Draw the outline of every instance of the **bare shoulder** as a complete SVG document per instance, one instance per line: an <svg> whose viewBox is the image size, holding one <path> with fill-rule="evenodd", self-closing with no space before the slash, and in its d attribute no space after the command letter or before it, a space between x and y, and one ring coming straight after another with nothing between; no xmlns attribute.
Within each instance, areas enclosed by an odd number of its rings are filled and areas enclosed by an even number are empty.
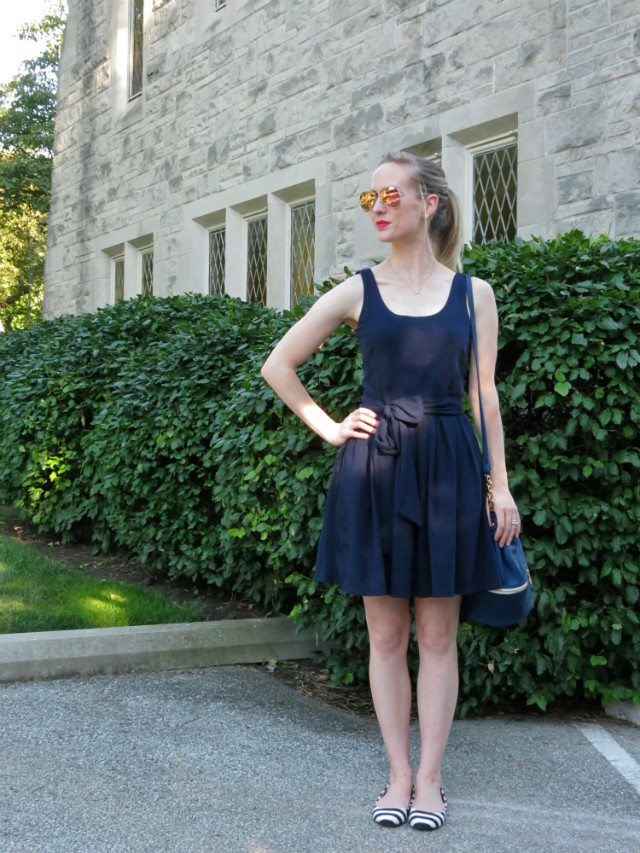
<svg viewBox="0 0 640 853"><path fill-rule="evenodd" d="M347 278L339 282L323 295L323 298L330 295L334 295L334 298L347 299L362 297L363 287L362 276L358 273Z"/></svg>
<svg viewBox="0 0 640 853"><path fill-rule="evenodd" d="M474 300L474 304L481 314L487 311L494 312L496 309L496 304L495 297L492 285L487 281L477 277L472 277L472 288Z"/></svg>
<svg viewBox="0 0 640 853"><path fill-rule="evenodd" d="M478 277L473 276L471 280L474 297L481 300L495 301L495 298L493 288L491 284L485 280Z"/></svg>
<svg viewBox="0 0 640 853"><path fill-rule="evenodd" d="M363 282L360 275L356 274L340 282L321 296L310 310L317 314L327 314L350 324L357 323L363 301Z"/></svg>

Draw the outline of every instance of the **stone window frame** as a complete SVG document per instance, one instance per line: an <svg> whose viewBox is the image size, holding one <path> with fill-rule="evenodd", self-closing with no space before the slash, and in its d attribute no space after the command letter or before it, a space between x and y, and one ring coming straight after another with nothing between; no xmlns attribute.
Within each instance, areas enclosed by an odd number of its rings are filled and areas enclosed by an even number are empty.
<svg viewBox="0 0 640 853"><path fill-rule="evenodd" d="M116 263L123 262L123 299L126 300L142 294L143 290L143 272L144 254L154 253L154 237L152 232L140 237L127 239L125 235L119 235L120 242L102 249L101 256L108 258L109 269L102 277L107 280L108 288L105 292L106 304L116 304ZM153 274L155 278L156 266L156 259L154 254L153 263Z"/></svg>
<svg viewBox="0 0 640 853"><path fill-rule="evenodd" d="M122 253L111 258L111 292L112 304L116 304L125 299L125 265L124 246ZM119 271L121 271L121 282L119 282Z"/></svg>
<svg viewBox="0 0 640 853"><path fill-rule="evenodd" d="M227 208L223 208L191 219L191 251L195 253L192 266L195 280L201 280L200 292L205 296L211 295L210 284L210 236L213 231L225 230L224 285L224 293L237 297L242 296L234 287L237 283L237 271L233 268L235 264L229 262L229 232L227 212ZM237 251L235 244L233 249Z"/></svg>
<svg viewBox="0 0 640 853"><path fill-rule="evenodd" d="M474 157L479 154L513 145L518 145L518 129L508 131L494 135L477 142L467 144L464 149L465 163L464 197L461 201L463 207L464 231L468 241L473 240L474 230ZM519 192L519 185L516 184L516 235L518 226Z"/></svg>
<svg viewBox="0 0 640 853"><path fill-rule="evenodd" d="M101 253L101 257L106 257L106 261L108 265L105 269L104 278L106 281L107 289L105 295L108 304L116 304L119 300L117 292L117 269L119 264L122 264L122 284L123 288L122 299L127 299L128 283L127 277L130 273L130 269L129 265L126 261L127 253L127 245L124 241L116 244L102 249Z"/></svg>
<svg viewBox="0 0 640 853"><path fill-rule="evenodd" d="M291 208L299 204L313 200L316 204L314 249L318 242L318 219L316 179L312 178L299 183L286 185L234 204L233 196L246 191L246 187L238 187L227 195L225 207L191 217L191 244L195 251L193 271L203 294L209 294L209 232L221 227L225 227L225 293L231 297L247 299L248 223L253 219L267 216L267 305L278 310L291 309L290 282L291 227ZM314 259L314 267L317 263L317 255Z"/></svg>
<svg viewBox="0 0 640 853"><path fill-rule="evenodd" d="M218 211L217 218L224 217L225 225L225 266L226 292L233 296L248 301L248 238L249 222L267 216L267 252L269 244L271 224L269 214L268 196L264 194L237 204L228 204L223 211ZM267 256L267 277L269 274L270 260ZM267 301L269 297L268 277L267 279ZM210 222L213 217L208 217Z"/></svg>
<svg viewBox="0 0 640 853"><path fill-rule="evenodd" d="M316 249L318 242L318 207L317 188L315 178L278 189L268 196L269 218L269 258L273 271L272 275L268 273L267 304L280 310L289 310L293 308L291 291L292 208L311 201L315 202L314 229L314 272L313 279L315 284L317 261Z"/></svg>
<svg viewBox="0 0 640 853"><path fill-rule="evenodd" d="M226 259L227 255L226 244L226 223L224 219L220 222L218 222L207 229L207 293L209 296L214 295L224 295L226 292ZM212 235L221 233L223 235L222 240L223 240L221 288L212 287L212 262L211 253Z"/></svg>
<svg viewBox="0 0 640 853"><path fill-rule="evenodd" d="M143 11L142 51L143 55L142 78L142 90L134 95L130 90L131 67L131 30L132 0L111 0L109 17L110 27L109 53L112 59L111 68L110 104L113 119L123 128L143 119L148 81L147 77L150 52L150 32L153 16L152 2L144 0Z"/></svg>
<svg viewBox="0 0 640 853"><path fill-rule="evenodd" d="M138 251L138 273L139 293L144 296L154 296L154 247L153 242L143 246L137 247ZM148 258L151 258L151 264L150 283L148 288L144 287L147 275Z"/></svg>
<svg viewBox="0 0 640 853"><path fill-rule="evenodd" d="M128 0L128 65L127 88L128 100L132 101L141 96L143 91L144 83L144 62L145 18L145 0ZM142 28L138 45L136 45L136 36L135 23L136 5L140 5ZM134 69L137 54L139 54L139 88L133 88L136 84L134 77Z"/></svg>
<svg viewBox="0 0 640 853"><path fill-rule="evenodd" d="M266 238L266 256L264 259L264 300L250 300L253 301L259 301L266 305L268 297L268 292L269 250L269 215L267 207L253 213L244 217L244 250L243 255L244 265L244 293L243 300L250 301L249 297L250 279L249 273L250 257L250 231L253 223L261 222L265 222Z"/></svg>
<svg viewBox="0 0 640 853"><path fill-rule="evenodd" d="M313 245L314 267L309 292L302 295L309 295L313 293L315 280L315 256L317 212L316 211L316 199L315 194L297 200L292 202L287 203L287 229L286 233L287 239L287 257L286 280L288 284L287 295L288 293L288 303L285 307L289 309L293 308L296 303L293 297L292 262L292 256L294 248L293 241L293 214L294 210L304 205L313 203L314 207L314 222Z"/></svg>
<svg viewBox="0 0 640 853"><path fill-rule="evenodd" d="M155 283L156 265L154 233L148 233L144 235L128 240L125 245L125 298L133 296L143 295L144 257L151 254L152 258L152 280L150 296L156 292ZM128 291L126 283L130 284Z"/></svg>

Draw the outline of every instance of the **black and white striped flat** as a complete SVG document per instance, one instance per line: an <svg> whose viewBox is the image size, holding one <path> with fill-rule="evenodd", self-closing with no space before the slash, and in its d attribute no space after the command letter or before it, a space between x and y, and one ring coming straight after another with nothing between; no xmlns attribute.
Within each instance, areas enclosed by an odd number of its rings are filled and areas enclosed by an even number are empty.
<svg viewBox="0 0 640 853"><path fill-rule="evenodd" d="M381 826L394 828L404 825L407 821L415 793L414 788L409 805L405 808L394 808L378 807L377 804L387 792L389 785L380 793L376 801L376 805L372 811L372 816L374 821Z"/></svg>
<svg viewBox="0 0 640 853"><path fill-rule="evenodd" d="M446 817L447 805L446 798L441 787L440 791L442 800L444 807L441 812L427 812L412 808L409 810L408 821L411 828L421 831L430 831L438 829L443 826Z"/></svg>

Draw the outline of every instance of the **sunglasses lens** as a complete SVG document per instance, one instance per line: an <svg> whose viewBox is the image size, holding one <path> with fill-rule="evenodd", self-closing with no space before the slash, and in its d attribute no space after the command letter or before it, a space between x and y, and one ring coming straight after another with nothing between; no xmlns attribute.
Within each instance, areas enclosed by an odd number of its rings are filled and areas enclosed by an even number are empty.
<svg viewBox="0 0 640 853"><path fill-rule="evenodd" d="M366 191L360 194L360 204L363 210L367 211L371 210L375 202L376 197L374 192L370 191Z"/></svg>
<svg viewBox="0 0 640 853"><path fill-rule="evenodd" d="M400 194L399 190L393 187L389 187L381 190L379 195L381 199L386 206L393 207L397 206L400 202Z"/></svg>

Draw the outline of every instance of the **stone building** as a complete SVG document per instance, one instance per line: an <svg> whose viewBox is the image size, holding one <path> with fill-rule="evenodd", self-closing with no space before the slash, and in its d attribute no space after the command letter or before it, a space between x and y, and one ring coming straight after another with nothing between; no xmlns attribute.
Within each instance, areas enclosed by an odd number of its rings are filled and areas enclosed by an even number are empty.
<svg viewBox="0 0 640 853"><path fill-rule="evenodd" d="M383 153L401 146L440 159L453 188L463 200L467 238L550 236L573 228L620 238L640 231L640 5L634 0L193 0L71 0L59 75L59 98L45 284L45 315L87 311L139 293L221 292L286 308L315 281L384 254L356 201Z"/></svg>

